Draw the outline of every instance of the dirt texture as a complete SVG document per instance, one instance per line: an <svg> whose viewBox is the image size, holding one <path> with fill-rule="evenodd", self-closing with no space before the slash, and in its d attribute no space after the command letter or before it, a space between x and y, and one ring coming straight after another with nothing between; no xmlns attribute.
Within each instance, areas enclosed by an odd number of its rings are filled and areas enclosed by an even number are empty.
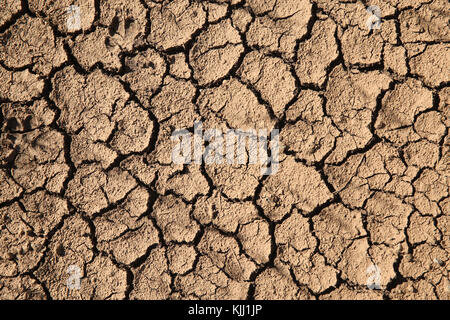
<svg viewBox="0 0 450 320"><path fill-rule="evenodd" d="M0 299L450 299L450 6L447 0L377 0L369 1L306 0L0 0ZM279 129L280 165L276 174L261 176L259 164L200 163L180 164L172 163L173 130L186 129L193 133L195 121L202 121L204 129ZM380 28L369 30L367 6L376 4L382 12ZM81 15L78 31L67 26L67 6L78 5ZM79 267L80 288L69 287L70 267ZM378 287L370 287L371 270L379 270Z"/></svg>

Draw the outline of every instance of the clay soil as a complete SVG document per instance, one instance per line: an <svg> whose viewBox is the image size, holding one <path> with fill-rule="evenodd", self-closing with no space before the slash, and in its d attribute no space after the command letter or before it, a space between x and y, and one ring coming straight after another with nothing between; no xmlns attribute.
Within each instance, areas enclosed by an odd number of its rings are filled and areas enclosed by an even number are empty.
<svg viewBox="0 0 450 320"><path fill-rule="evenodd" d="M53 0L1 0L0 11L0 299L450 299L450 229L450 66L449 2L445 0L376 0L370 1L302 0ZM171 160L173 130L186 128L192 132L195 121L202 121L204 128L232 129L263 128L280 130L280 166L277 174L262 176L259 165L198 164L176 165ZM81 9L80 31L68 30L66 8L73 3ZM380 7L382 22L380 29L368 30L368 5ZM69 289L69 266L80 267L81 288ZM378 288L367 287L374 279L380 283Z"/></svg>

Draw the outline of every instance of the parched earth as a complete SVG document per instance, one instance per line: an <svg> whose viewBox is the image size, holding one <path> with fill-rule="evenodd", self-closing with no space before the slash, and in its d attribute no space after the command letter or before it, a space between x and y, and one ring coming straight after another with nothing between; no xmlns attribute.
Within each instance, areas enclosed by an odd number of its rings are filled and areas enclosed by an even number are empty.
<svg viewBox="0 0 450 320"><path fill-rule="evenodd" d="M0 0L0 299L450 299L450 85L450 6L447 0L375 0L371 1L279 0ZM202 121L204 128L233 129L263 128L280 130L280 165L277 173L264 177L258 164L174 164L171 157L175 142L170 136L175 129L193 130L195 121ZM68 30L66 8L73 4L81 8L80 30ZM368 5L380 7L382 22L380 29L368 29ZM73 266L80 268L80 289L68 286ZM368 286L374 278L380 286Z"/></svg>

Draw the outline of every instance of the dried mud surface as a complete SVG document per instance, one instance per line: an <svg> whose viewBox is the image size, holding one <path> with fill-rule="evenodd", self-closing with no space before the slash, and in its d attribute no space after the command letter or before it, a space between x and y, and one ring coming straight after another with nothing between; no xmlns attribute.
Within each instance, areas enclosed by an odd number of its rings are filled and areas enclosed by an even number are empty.
<svg viewBox="0 0 450 320"><path fill-rule="evenodd" d="M0 13L0 299L450 299L450 229L450 69L450 6L447 0L376 0L372 1L278 0L59 0L51 1L1 0ZM205 128L279 128L281 146L279 172L263 177L255 165L176 165L171 162L171 132L177 128L191 128L201 119ZM81 8L81 31L67 32L65 9L73 3ZM380 6L383 20L380 30L367 30L368 5ZM81 290L69 290L66 284L70 264L81 267ZM367 289L368 267L375 263L381 271L381 289Z"/></svg>

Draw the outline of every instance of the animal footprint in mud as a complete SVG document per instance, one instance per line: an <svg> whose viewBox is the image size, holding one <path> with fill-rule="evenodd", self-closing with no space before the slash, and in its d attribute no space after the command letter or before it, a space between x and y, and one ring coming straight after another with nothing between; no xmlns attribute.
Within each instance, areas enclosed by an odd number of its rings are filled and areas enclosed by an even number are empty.
<svg viewBox="0 0 450 320"><path fill-rule="evenodd" d="M37 154L37 150L41 147L38 142L39 134L33 130L37 125L35 119L30 115L23 119L12 117L5 120L6 125L3 129L4 134L1 135L0 140L1 151L0 154L0 164L12 163L18 154L28 148L28 152L32 158Z"/></svg>
<svg viewBox="0 0 450 320"><path fill-rule="evenodd" d="M122 10L117 10L115 15L109 28L109 36L106 37L105 42L107 48L111 51L113 51L115 47L121 50L132 50L134 42L136 38L139 34L139 29L136 21L130 14L128 9L124 11Z"/></svg>
<svg viewBox="0 0 450 320"><path fill-rule="evenodd" d="M23 123L21 120L14 117L6 119L5 126L2 130L4 134L1 135L0 144L1 149L0 156L0 163L4 164L12 162L20 150L21 136L20 132L24 130L28 130L30 126L31 117L27 117Z"/></svg>

